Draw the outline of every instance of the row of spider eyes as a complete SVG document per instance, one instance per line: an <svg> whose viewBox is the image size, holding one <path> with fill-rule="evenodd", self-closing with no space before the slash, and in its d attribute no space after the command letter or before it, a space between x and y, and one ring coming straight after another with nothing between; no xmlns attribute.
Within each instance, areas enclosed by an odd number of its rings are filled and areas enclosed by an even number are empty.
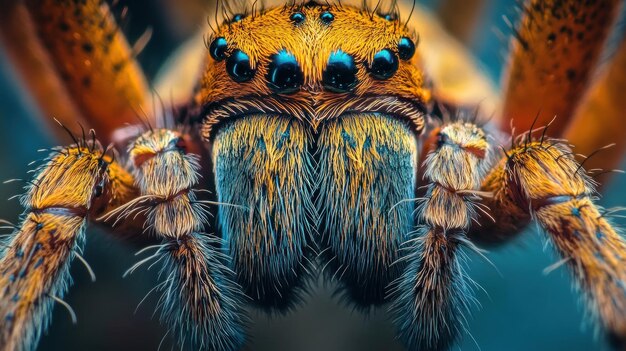
<svg viewBox="0 0 626 351"><path fill-rule="evenodd" d="M268 86L276 93L288 94L297 92L303 83L303 73L294 55L284 49L271 56L266 78ZM356 86L358 81L356 77L357 68L353 57L340 49L331 53L322 77L322 82L325 89L334 92L349 92ZM228 43L224 37L218 37L210 44L209 49L212 58L217 61L226 60L226 70L233 81L240 83L251 80L256 75L256 70L251 67L249 55L238 49L233 50L230 56L227 55ZM391 78L399 67L398 57L403 60L410 60L415 52L415 45L409 37L401 37L397 45L397 55L390 49L386 48L375 54L368 66L369 73L376 79L383 80ZM334 20L334 15L326 10L319 16L322 22L329 24ZM300 24L304 19L304 14L297 12L290 17L294 24Z"/></svg>

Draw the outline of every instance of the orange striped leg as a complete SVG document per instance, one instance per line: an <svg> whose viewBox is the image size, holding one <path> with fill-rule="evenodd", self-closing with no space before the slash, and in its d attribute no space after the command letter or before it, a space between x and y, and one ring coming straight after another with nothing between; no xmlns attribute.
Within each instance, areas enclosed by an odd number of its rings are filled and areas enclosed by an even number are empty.
<svg viewBox="0 0 626 351"><path fill-rule="evenodd" d="M50 322L51 311L54 301L65 304L61 299L70 284L69 266L74 257L79 257L83 247L85 228L90 217L128 200L133 195L132 177L106 155L98 145L81 143L81 145L56 150L45 163L32 181L28 191L20 200L25 209L21 224L15 228L0 261L0 344L1 350L29 350L34 348L42 332Z"/></svg>
<svg viewBox="0 0 626 351"><path fill-rule="evenodd" d="M536 115L540 113L536 125L546 125L556 115L552 130L557 132L552 135L557 137L567 124L584 92L612 25L621 1L616 0L583 1L575 0L532 0L524 4L524 13L519 28L514 29L515 39L513 40L510 65L505 84L505 90L502 127L507 130L510 118L514 118L516 129L521 130L529 130Z"/></svg>
<svg viewBox="0 0 626 351"><path fill-rule="evenodd" d="M493 172L501 175L497 193L506 194L496 198L490 205L497 223L505 223L498 229L504 237L507 231L517 231L522 227L513 224L503 213L510 213L511 218L518 216L525 219L532 215L545 230L562 258L561 263L569 267L578 286L586 297L588 310L592 316L597 317L598 325L602 327L617 341L626 342L626 243L611 225L607 218L608 213L596 205L593 200L595 194L594 183L575 159L567 146L553 140L533 141L522 144L508 152L507 158L501 162Z"/></svg>
<svg viewBox="0 0 626 351"><path fill-rule="evenodd" d="M487 206L492 217L498 219L494 221L489 220L481 221L480 225L476 225L471 228L469 234L471 240L485 246L497 245L502 244L515 237L531 222L531 215L525 207L519 205L519 200L508 185L510 174L509 176L507 165L508 159L504 158L494 167L484 179L480 190L491 194L491 196L483 198L482 203Z"/></svg>
<svg viewBox="0 0 626 351"><path fill-rule="evenodd" d="M76 0L59 1L55 0L30 0L26 2L40 38L52 58L61 78L89 125L98 132L103 143L108 144L111 140L113 131L127 123L138 124L137 114L147 94L147 84L143 75L124 36L118 27L105 2L97 0L80 1Z"/></svg>

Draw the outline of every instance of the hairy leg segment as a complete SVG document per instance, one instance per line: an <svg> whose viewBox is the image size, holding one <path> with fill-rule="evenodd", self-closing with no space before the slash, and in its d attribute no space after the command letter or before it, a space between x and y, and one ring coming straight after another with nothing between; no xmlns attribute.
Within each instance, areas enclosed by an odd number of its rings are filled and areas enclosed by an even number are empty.
<svg viewBox="0 0 626 351"><path fill-rule="evenodd" d="M409 251L405 259L407 266L399 279L393 283L391 291L392 311L401 339L410 350L444 350L450 347L465 328L465 316L473 299L471 286L462 268L460 245L477 250L465 235L473 221L478 221L480 211L490 218L483 205L479 203L482 194L479 190L483 176L487 172L493 152L484 132L472 123L455 122L440 128L437 144L424 161L424 176L426 192L423 198L416 199L418 228L403 249Z"/></svg>
<svg viewBox="0 0 626 351"><path fill-rule="evenodd" d="M50 321L51 312L54 302L65 304L61 299L71 281L69 274L69 263L77 257L84 262L80 255L84 242L84 234L88 220L133 198L136 194L132 176L110 158L96 142L82 143L69 147L56 149L38 170L26 192L21 198L21 204L25 209L21 221L7 240L0 266L0 344L3 350L29 350L33 348Z"/></svg>
<svg viewBox="0 0 626 351"><path fill-rule="evenodd" d="M479 234L478 241L493 238L498 242L512 237L526 226L531 219L535 219L546 232L556 250L563 257L554 268L564 264L570 269L577 287L584 295L589 315L597 320L597 325L609 334L615 343L624 347L626 338L626 243L610 223L611 211L600 208L595 202L596 198L595 183L582 166L577 162L568 146L561 141L549 139L533 140L528 136L512 149L507 151L506 155L485 179L482 190L494 192L494 196L484 202L499 221L474 229Z"/></svg>
<svg viewBox="0 0 626 351"><path fill-rule="evenodd" d="M193 348L216 350L237 350L242 346L245 338L245 325L247 320L242 309L245 299L231 270L227 268L228 260L220 251L221 242L215 235L203 232L209 225L206 208L211 202L200 200L198 194L203 189L197 189L199 181L199 157L187 152L188 145L184 134L172 130L158 129L148 131L137 138L129 147L130 164L140 192L140 197L105 215L105 219L123 219L142 214L146 217L144 229L162 239L162 244L144 249L157 249L154 253L131 267L128 274L144 264L156 265L162 263L160 273L161 283L156 287L162 294L157 307L162 310L161 318L175 337L182 344L188 343Z"/></svg>

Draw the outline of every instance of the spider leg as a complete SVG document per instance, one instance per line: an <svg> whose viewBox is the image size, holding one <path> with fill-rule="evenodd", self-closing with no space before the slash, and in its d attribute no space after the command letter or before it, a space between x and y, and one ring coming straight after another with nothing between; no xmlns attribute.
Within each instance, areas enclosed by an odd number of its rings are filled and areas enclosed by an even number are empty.
<svg viewBox="0 0 626 351"><path fill-rule="evenodd" d="M413 225L411 216L414 206L412 201L405 201L414 197L417 167L417 148L414 135L403 122L379 115L343 116L325 125L318 139L318 155L319 196L316 205L321 216L320 233L320 247L325 271L342 283L343 292L347 300L362 308L385 303L386 286L398 277L404 265L400 260L400 245L406 241Z"/></svg>
<svg viewBox="0 0 626 351"><path fill-rule="evenodd" d="M220 128L213 143L213 162L217 194L220 205L218 216L220 229L226 245L225 251L232 260L232 268L237 274L239 284L256 305L267 310L285 311L300 299L300 293L310 273L309 267L314 254L313 240L315 211L312 200L313 181L312 177L313 163L309 150L311 137L301 122L281 117L251 116L236 120Z"/></svg>
<svg viewBox="0 0 626 351"><path fill-rule="evenodd" d="M506 238L524 228L531 218L536 219L550 237L564 264L571 270L578 287L586 298L588 310L591 316L597 317L598 325L604 328L623 347L626 337L626 243L613 227L608 219L610 213L602 209L594 203L595 184L576 160L568 147L564 143L554 140L532 141L527 140L507 153L486 179L485 189L494 191L494 198L485 200L496 220L494 224L488 224L475 230L481 233L480 238L491 236L498 238Z"/></svg>
<svg viewBox="0 0 626 351"><path fill-rule="evenodd" d="M626 101L622 93L626 88L626 37L621 42L617 52L600 77L594 84L574 116L570 124L564 133L564 137L576 146L576 152L581 154L588 155L612 142L616 143L615 147L609 151L596 154L595 156L584 163L587 169L603 169L599 172L610 172L620 164L626 151L626 129L623 125L623 115L626 110ZM598 179L594 174L594 178L601 183L609 177L601 175Z"/></svg>
<svg viewBox="0 0 626 351"><path fill-rule="evenodd" d="M472 123L455 122L440 128L437 144L424 161L424 178L428 182L426 194L417 207L418 219L421 226L417 233L404 249L410 252L404 259L407 263L407 267L398 280L393 283L391 291L392 311L401 339L410 350L447 350L465 328L465 314L473 300L471 287L468 283L462 268L462 253L458 250L464 245L471 249L477 250L467 239L466 234L472 222L478 219L481 181L489 168L493 152L483 131Z"/></svg>
<svg viewBox="0 0 626 351"><path fill-rule="evenodd" d="M442 24L447 30L447 31L461 42L465 44L470 43L483 11L486 7L486 1L482 0L473 0L469 1L455 0L444 0L439 3L436 9L436 13L441 20Z"/></svg>
<svg viewBox="0 0 626 351"><path fill-rule="evenodd" d="M46 49L37 36L36 27L23 1L1 1L0 6L0 45L4 53L3 58L9 62L21 76L21 80L32 95L43 115L47 116L53 116L65 125L74 125L78 123L87 127L86 122L66 88L54 65ZM71 143L67 136L56 128L50 128L59 139ZM47 122L49 127L54 126L55 122L51 118L43 119L43 123Z"/></svg>
<svg viewBox="0 0 626 351"><path fill-rule="evenodd" d="M614 22L621 0L581 1L576 0L556 1L533 0L524 4L524 11L519 28L512 28L514 36L507 78L503 85L505 88L502 125L503 129L509 128L509 120L514 117L515 127L519 130L530 130L537 115L536 125L545 125L557 116L551 128L553 137L559 137L575 110L582 96Z"/></svg>
<svg viewBox="0 0 626 351"><path fill-rule="evenodd" d="M0 262L0 344L4 350L30 350L35 347L39 338L50 322L53 302L65 303L61 300L70 283L69 266L74 257L80 257L84 242L84 233L89 219L128 200L136 195L131 176L119 165L96 143L81 142L77 145L55 150L40 168L21 199L21 203L25 209L20 223L6 241Z"/></svg>
<svg viewBox="0 0 626 351"><path fill-rule="evenodd" d="M112 15L106 2L97 0L79 1L33 0L22 3L10 1L6 7L18 16L26 25L19 21L12 21L4 26L3 32L8 36L7 46L28 84L33 87L46 117L54 116L69 126L79 120L86 122L85 127L97 130L103 143L108 144L114 139L113 132L126 124L138 124L138 117L148 92L146 80L135 59L140 47L146 43L147 36L134 47L130 47ZM49 61L56 70L47 69ZM32 49L39 55L34 58Z"/></svg>
<svg viewBox="0 0 626 351"><path fill-rule="evenodd" d="M159 287L163 294L158 306L162 309L162 319L181 343L190 342L192 348L215 350L238 350L244 343L246 318L242 312L244 297L234 279L233 273L227 266L227 258L220 252L221 242L214 235L201 232L208 223L206 207L207 202L199 199L200 190L194 189L198 184L200 165L198 156L185 152L189 146L184 134L174 130L156 129L144 133L133 142L129 149L130 162L141 194L137 199L109 213L104 219L123 218L142 211L146 212L146 227L162 239L162 243L154 254L129 269L130 273L147 261L154 265L162 261L160 276L163 280Z"/></svg>

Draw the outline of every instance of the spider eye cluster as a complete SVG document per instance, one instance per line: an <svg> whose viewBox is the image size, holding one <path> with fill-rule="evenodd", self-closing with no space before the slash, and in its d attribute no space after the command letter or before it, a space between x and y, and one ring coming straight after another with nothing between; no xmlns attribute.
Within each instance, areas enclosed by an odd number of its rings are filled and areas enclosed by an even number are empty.
<svg viewBox="0 0 626 351"><path fill-rule="evenodd" d="M328 92L345 93L353 91L359 83L358 73L360 65L375 80L381 81L390 79L395 75L400 66L400 61L408 61L415 55L416 49L415 43L408 37L400 37L396 43L382 48L369 59L363 60L363 53L352 52L348 49L340 47L330 52L329 56L325 60L324 68L321 73L320 85ZM302 66L303 62L299 62L297 56L286 48L282 48L269 56L265 76L267 86L276 94L292 94L298 92L306 80ZM257 69L252 64L252 60L249 54L243 51L249 49L233 47L233 43L221 36L214 39L209 46L209 53L216 62L226 61L225 66L226 71L232 80L237 83L243 83L251 80L255 77ZM312 17L311 13L303 11L296 11L290 14L288 19L291 26L299 27L315 23L328 27L331 32L336 24L340 26L336 30L341 29L341 24L337 19L337 14L329 10L325 10ZM241 21L243 16L236 16L233 22ZM382 17L392 21L392 17Z"/></svg>

